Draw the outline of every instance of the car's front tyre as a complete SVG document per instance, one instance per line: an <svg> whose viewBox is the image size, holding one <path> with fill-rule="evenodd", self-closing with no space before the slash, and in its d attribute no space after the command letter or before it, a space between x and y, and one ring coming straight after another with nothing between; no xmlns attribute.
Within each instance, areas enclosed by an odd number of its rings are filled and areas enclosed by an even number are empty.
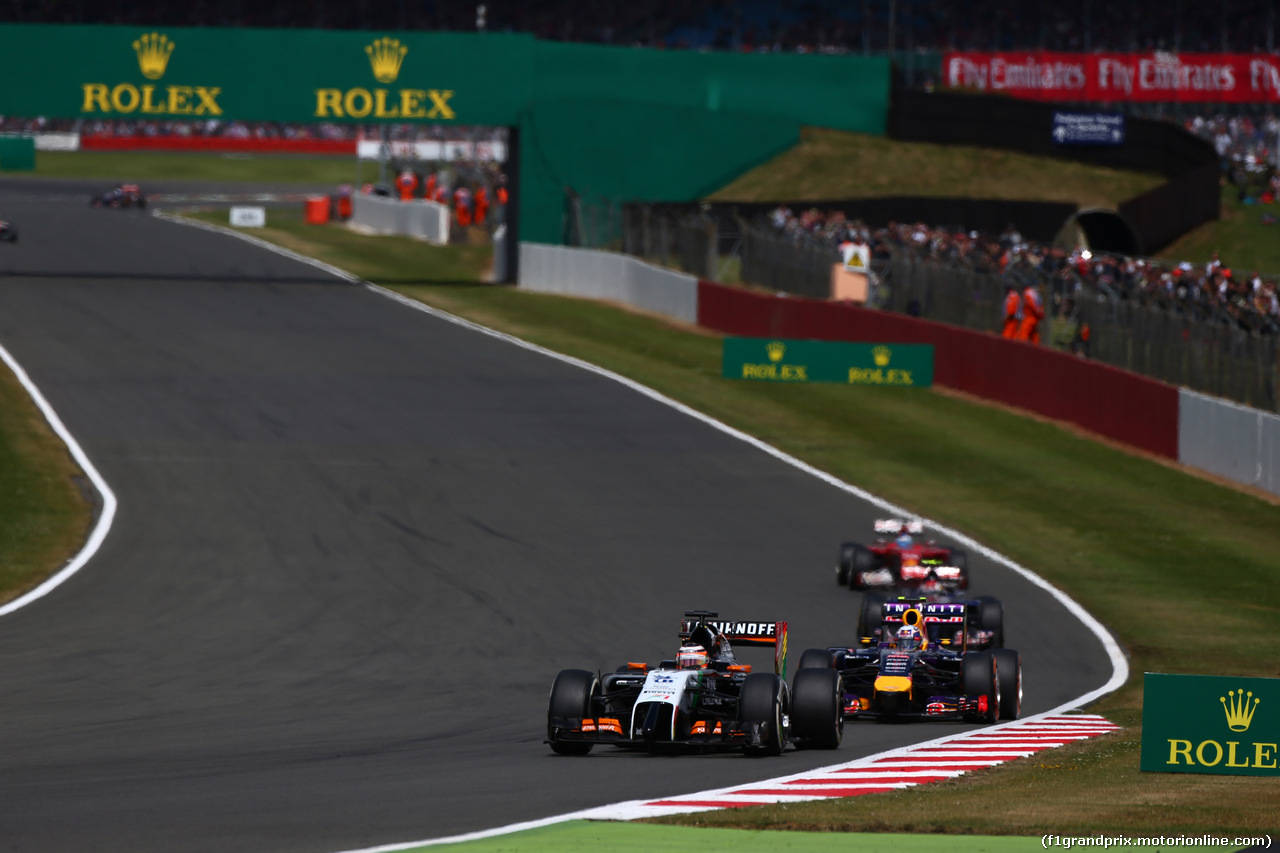
<svg viewBox="0 0 1280 853"><path fill-rule="evenodd" d="M548 713L548 738L553 752L563 755L585 755L591 751L593 744L588 741L569 741L556 738L554 718L588 718L593 716L592 708L593 700L599 693L599 680L593 672L580 670L564 670L558 674L551 688Z"/></svg>
<svg viewBox="0 0 1280 853"><path fill-rule="evenodd" d="M842 741L844 723L843 714L844 695L840 674L833 668L816 668L799 669L794 680L792 692L792 734L807 747L822 749L837 749Z"/></svg>
<svg viewBox="0 0 1280 853"><path fill-rule="evenodd" d="M739 720L744 723L761 723L763 743L759 745L747 745L742 749L747 756L781 755L789 738L787 696L786 684L778 675L770 673L752 673L744 680L739 699Z"/></svg>

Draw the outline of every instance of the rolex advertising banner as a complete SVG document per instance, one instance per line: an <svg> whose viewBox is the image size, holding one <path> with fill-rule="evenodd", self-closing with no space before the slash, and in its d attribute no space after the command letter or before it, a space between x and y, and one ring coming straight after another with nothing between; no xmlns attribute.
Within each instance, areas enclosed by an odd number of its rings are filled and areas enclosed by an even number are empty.
<svg viewBox="0 0 1280 853"><path fill-rule="evenodd" d="M1280 679L1181 675L1146 673L1144 677L1143 728L1140 766L1142 771L1231 775L1280 776Z"/></svg>
<svg viewBox="0 0 1280 853"><path fill-rule="evenodd" d="M131 134L141 122L164 134L172 121L204 128L235 121L315 124L504 126L514 128L516 214L507 220L521 240L562 243L566 199L687 202L700 198L798 142L801 125L883 135L887 120L891 70L887 56L670 51L541 41L528 34L496 33L0 24L0 75L10 84L0 88L0 115L79 120L86 134L106 133L121 125Z"/></svg>
<svg viewBox="0 0 1280 853"><path fill-rule="evenodd" d="M722 370L723 378L787 382L834 382L846 384L904 387L928 387L932 385L934 350L932 345L904 344L871 344L840 342L729 337L724 340Z"/></svg>
<svg viewBox="0 0 1280 853"><path fill-rule="evenodd" d="M533 94L528 74L512 73L531 64L534 40L528 36L501 34L413 33L389 34L339 30L229 29L167 27L154 31L133 27L6 25L0 28L0 66L9 81L30 80L31 85L10 85L0 98L0 112L11 115L114 120L225 120L313 123L326 121L419 122L510 125Z"/></svg>
<svg viewBox="0 0 1280 853"><path fill-rule="evenodd" d="M518 126L536 102L584 101L625 105L642 104L882 133L888 112L888 61L856 56L742 54L725 52L665 51L541 42L527 34L335 30L0 24L0 71L9 84L0 90L0 113L9 116L159 121L163 119L290 122L425 123Z"/></svg>

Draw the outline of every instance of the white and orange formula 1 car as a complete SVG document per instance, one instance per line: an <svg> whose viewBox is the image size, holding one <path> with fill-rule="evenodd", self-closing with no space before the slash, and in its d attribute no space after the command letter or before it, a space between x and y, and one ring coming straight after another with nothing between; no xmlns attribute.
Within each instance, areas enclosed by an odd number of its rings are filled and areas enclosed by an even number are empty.
<svg viewBox="0 0 1280 853"><path fill-rule="evenodd" d="M738 622L718 619L715 611L686 611L679 634L680 646L675 659L658 663L626 663L612 673L600 674L584 670L562 670L551 688L546 739L554 752L564 755L585 755L597 744L633 749L705 751L739 749L747 755L780 755L788 745L833 749L840 745L843 729L843 690L839 674L832 669L799 672L790 689L785 681L787 623L770 621ZM774 672L755 672L735 657L731 644L774 648Z"/></svg>

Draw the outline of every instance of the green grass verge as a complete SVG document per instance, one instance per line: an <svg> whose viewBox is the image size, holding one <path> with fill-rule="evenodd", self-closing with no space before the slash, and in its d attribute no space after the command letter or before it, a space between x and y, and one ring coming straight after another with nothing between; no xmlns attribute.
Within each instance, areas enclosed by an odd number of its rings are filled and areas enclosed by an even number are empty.
<svg viewBox="0 0 1280 853"><path fill-rule="evenodd" d="M81 477L64 444L55 436L20 383L8 367L0 363L0 603L7 602L36 586L82 545L91 522L92 506L77 485Z"/></svg>
<svg viewBox="0 0 1280 853"><path fill-rule="evenodd" d="M249 182L263 184L288 183L334 185L356 182L359 168L354 156L339 155L221 154L135 151L129 152L62 152L38 151L36 157L35 176L46 177L144 182L162 180ZM363 170L364 180L376 180L377 165L365 164Z"/></svg>
<svg viewBox="0 0 1280 853"><path fill-rule="evenodd" d="M596 853L605 850L615 853L647 853L656 849L668 853L704 853L708 851L732 850L736 853L775 853L786 850L790 853L934 853L940 849L953 853L1028 853L1045 848L1040 837L982 836L950 836L944 839L934 835L880 834L836 834L829 832L789 832L784 835L774 831L714 829L691 830L684 828L639 823L624 824L572 821L512 834L445 845L413 848L422 851L445 849L462 853ZM1200 853L1220 853L1231 848L1190 845L1176 849Z"/></svg>

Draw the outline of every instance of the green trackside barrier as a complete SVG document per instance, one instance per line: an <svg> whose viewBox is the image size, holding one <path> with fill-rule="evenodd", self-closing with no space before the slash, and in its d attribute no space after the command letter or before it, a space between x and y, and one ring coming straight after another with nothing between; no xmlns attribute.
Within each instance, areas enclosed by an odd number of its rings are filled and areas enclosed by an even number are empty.
<svg viewBox="0 0 1280 853"><path fill-rule="evenodd" d="M567 199L622 201L694 201L797 142L803 124L880 135L886 132L891 70L886 57L670 51L545 42L524 34L413 32L0 24L0 74L23 85L0 88L0 114L85 120L152 120L455 124L511 127L518 156L516 199L519 240L562 243Z"/></svg>
<svg viewBox="0 0 1280 853"><path fill-rule="evenodd" d="M10 136L0 136L0 171L31 171L35 169L35 141L33 137Z"/></svg>
<svg viewBox="0 0 1280 853"><path fill-rule="evenodd" d="M1192 773L1230 775L1280 776L1280 679L1145 673L1144 677L1143 724L1140 769L1146 772Z"/></svg>
<svg viewBox="0 0 1280 853"><path fill-rule="evenodd" d="M932 386L934 351L933 345L905 344L867 344L840 342L729 337L724 340L722 371L723 378L784 382L835 382L844 384L918 388Z"/></svg>

